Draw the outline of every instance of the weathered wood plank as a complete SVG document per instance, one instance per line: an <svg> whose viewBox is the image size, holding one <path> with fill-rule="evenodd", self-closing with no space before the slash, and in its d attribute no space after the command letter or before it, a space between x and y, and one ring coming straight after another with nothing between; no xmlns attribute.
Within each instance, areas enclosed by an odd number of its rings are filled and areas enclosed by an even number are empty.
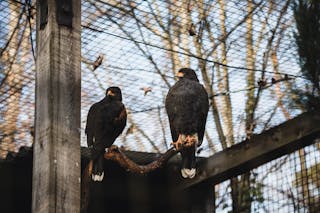
<svg viewBox="0 0 320 213"><path fill-rule="evenodd" d="M295 118L258 135L253 135L249 141L245 141L235 145L227 149L217 153L210 157L200 162L199 161L197 176L193 179L183 179L180 177L173 178L173 184L177 186L178 189L184 189L206 181L211 184L216 184L254 168L279 157L292 152L313 143L315 138L320 137L320 114L304 113ZM179 174L178 170L176 173Z"/></svg>
<svg viewBox="0 0 320 213"><path fill-rule="evenodd" d="M196 187L192 187L188 189L188 191L189 209L191 213L202 213L207 212L214 213L215 211L215 195L214 186L206 183L202 184L198 184Z"/></svg>
<svg viewBox="0 0 320 213"><path fill-rule="evenodd" d="M81 85L80 76L80 15L81 1L72 0L72 4L71 26L61 25L57 24L56 13L57 7L62 6L54 0L37 0L37 30L36 95L35 142L34 147L32 208L32 212L80 212L80 134L79 130L80 126L80 89ZM48 20L40 24L40 20Z"/></svg>

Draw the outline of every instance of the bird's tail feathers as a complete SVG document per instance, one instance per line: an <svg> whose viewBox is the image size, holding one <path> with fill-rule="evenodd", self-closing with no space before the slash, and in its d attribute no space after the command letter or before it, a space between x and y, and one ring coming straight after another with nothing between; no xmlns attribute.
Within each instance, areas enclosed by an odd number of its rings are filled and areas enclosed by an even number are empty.
<svg viewBox="0 0 320 213"><path fill-rule="evenodd" d="M181 169L181 174L183 178L190 178L190 179L194 178L196 173L196 169L194 168L190 169L184 168Z"/></svg>
<svg viewBox="0 0 320 213"><path fill-rule="evenodd" d="M96 182L101 182L103 180L104 176L104 172L97 174L92 173L92 180Z"/></svg>
<svg viewBox="0 0 320 213"><path fill-rule="evenodd" d="M103 180L104 176L104 159L103 155L100 155L93 163L93 169L92 174L91 176L93 181L97 182L101 182Z"/></svg>

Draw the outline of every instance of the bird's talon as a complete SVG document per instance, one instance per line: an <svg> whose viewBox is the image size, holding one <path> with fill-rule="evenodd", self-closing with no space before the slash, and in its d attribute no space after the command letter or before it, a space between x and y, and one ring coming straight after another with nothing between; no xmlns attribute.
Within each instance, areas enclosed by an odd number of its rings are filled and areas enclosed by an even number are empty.
<svg viewBox="0 0 320 213"><path fill-rule="evenodd" d="M177 142L173 142L172 144L176 150L180 150L182 146L183 145L181 141L175 141Z"/></svg>
<svg viewBox="0 0 320 213"><path fill-rule="evenodd" d="M119 148L117 146L113 145L109 147L108 150L110 152L119 152Z"/></svg>

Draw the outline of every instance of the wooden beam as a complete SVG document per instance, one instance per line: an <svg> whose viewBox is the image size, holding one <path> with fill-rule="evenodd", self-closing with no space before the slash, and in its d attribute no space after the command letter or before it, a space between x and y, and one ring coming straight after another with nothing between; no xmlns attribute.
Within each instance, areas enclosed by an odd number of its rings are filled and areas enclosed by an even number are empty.
<svg viewBox="0 0 320 213"><path fill-rule="evenodd" d="M293 119L279 125L258 135L253 135L250 140L242 142L222 151L217 153L210 157L199 162L196 177L193 179L183 179L179 176L173 178L173 183L179 191L203 182L207 182L213 185L234 177L244 172L255 168L263 164L282 156L314 143L314 139L320 137L320 115L315 113L304 113ZM178 171L174 173L181 175Z"/></svg>
<svg viewBox="0 0 320 213"><path fill-rule="evenodd" d="M80 126L80 91L81 87L80 74L80 35L81 1L75 0L37 0L37 50L36 73L36 96L35 137L34 151L33 174L32 212L80 212L80 134L79 130Z"/></svg>
<svg viewBox="0 0 320 213"><path fill-rule="evenodd" d="M198 184L197 186L190 188L187 190L188 196L189 212L194 213L202 213L207 212L214 213L215 211L215 196L214 185L211 185L207 183L203 183L205 184Z"/></svg>

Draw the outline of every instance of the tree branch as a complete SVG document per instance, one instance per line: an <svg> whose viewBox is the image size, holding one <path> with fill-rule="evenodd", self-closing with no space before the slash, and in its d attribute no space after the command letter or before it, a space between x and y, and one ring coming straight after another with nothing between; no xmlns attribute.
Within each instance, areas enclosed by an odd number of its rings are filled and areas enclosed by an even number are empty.
<svg viewBox="0 0 320 213"><path fill-rule="evenodd" d="M141 174L145 174L153 171L163 166L169 159L179 152L173 148L171 148L168 150L162 155L157 159L148 164L144 165L141 165L137 164L126 156L118 147L113 145L107 150L109 151L104 154L104 158L108 160L111 160L116 162L122 167L128 171L134 173Z"/></svg>
<svg viewBox="0 0 320 213"><path fill-rule="evenodd" d="M126 156L124 152L118 147L113 144L104 155L105 160L111 160L119 164L123 168L127 171L130 172L142 175L153 171L161 167L172 157L180 151L173 148L173 147L168 150L162 155L157 159L148 164L144 165L140 165L136 163ZM93 160L90 160L89 164L86 167L83 173L82 179L81 190L81 212L86 213L89 202L90 192L90 188L91 176L92 172ZM89 148L85 150L81 150L81 156L91 159L91 152Z"/></svg>

